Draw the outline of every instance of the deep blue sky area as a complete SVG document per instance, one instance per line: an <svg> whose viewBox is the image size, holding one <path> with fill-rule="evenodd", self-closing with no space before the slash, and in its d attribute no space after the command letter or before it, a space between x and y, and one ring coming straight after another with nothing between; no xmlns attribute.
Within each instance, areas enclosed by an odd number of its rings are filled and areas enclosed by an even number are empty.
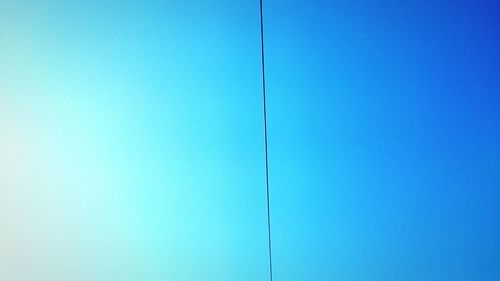
<svg viewBox="0 0 500 281"><path fill-rule="evenodd" d="M0 5L0 280L25 281L269 281L259 1L251 0L141 0L1 0ZM270 204L272 233L274 281L500 281L500 5L497 1L293 0L263 0L266 68Z"/></svg>
<svg viewBox="0 0 500 281"><path fill-rule="evenodd" d="M500 20L500 5L493 1L284 1L268 1L266 12L270 152L275 273L277 280L498 280L500 276Z"/></svg>

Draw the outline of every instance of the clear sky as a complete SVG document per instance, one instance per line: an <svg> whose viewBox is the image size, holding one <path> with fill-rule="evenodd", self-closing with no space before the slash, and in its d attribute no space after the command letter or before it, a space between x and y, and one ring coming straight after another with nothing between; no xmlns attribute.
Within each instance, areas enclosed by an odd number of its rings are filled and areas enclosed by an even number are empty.
<svg viewBox="0 0 500 281"><path fill-rule="evenodd" d="M402 281L475 280L500 281L500 6L497 1L383 1L359 0L321 1L273 0L267 2L266 13L270 158L275 272L276 280L354 281L367 280Z"/></svg>
<svg viewBox="0 0 500 281"><path fill-rule="evenodd" d="M117 1L105 0L0 0L0 280L25 281L268 281L267 234L260 49L259 2L252 0ZM264 0L274 281L441 281L500 281L500 5L494 1L290 0Z"/></svg>
<svg viewBox="0 0 500 281"><path fill-rule="evenodd" d="M261 95L259 4L252 1L90 1L15 0L0 2L0 137L1 141L0 214L0 279L16 281L115 281L264 280L268 277L267 260L267 236Z"/></svg>

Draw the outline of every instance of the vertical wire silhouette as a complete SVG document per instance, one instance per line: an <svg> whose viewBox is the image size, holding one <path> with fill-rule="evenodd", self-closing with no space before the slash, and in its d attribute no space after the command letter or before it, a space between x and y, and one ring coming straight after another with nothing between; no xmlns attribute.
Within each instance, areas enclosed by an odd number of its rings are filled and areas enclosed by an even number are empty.
<svg viewBox="0 0 500 281"><path fill-rule="evenodd" d="M267 122L266 92L265 68L264 33L263 8L263 0L260 0L260 24L261 46L261 55L262 77L263 103L264 125L264 134L265 156L265 165L266 185L267 207L268 246L269 254L269 267L270 281L273 281L272 253L271 232L270 200L269 185L269 172L268 149Z"/></svg>

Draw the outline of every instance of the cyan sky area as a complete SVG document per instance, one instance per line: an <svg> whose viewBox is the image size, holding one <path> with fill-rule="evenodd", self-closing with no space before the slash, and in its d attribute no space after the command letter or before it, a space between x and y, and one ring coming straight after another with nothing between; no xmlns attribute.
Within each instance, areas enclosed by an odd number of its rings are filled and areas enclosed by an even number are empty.
<svg viewBox="0 0 500 281"><path fill-rule="evenodd" d="M0 0L0 281L269 281L259 1L239 0L223 1ZM500 15L497 1L382 1L263 0L264 14L271 229L274 281L495 281L500 280Z"/></svg>

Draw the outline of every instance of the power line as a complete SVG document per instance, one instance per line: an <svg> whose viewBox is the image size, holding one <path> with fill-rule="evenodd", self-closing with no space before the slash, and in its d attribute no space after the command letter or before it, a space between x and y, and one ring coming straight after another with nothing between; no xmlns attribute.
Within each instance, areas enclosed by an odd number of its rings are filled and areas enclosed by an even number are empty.
<svg viewBox="0 0 500 281"><path fill-rule="evenodd" d="M269 172L268 149L267 122L266 92L265 67L265 60L264 37L264 32L263 9L263 0L260 0L260 24L261 46L261 55L262 77L263 101L264 127L264 134L265 156L265 165L266 185L267 207L267 221L268 233L269 267L270 281L273 281L272 253L271 230L270 202L269 183Z"/></svg>

